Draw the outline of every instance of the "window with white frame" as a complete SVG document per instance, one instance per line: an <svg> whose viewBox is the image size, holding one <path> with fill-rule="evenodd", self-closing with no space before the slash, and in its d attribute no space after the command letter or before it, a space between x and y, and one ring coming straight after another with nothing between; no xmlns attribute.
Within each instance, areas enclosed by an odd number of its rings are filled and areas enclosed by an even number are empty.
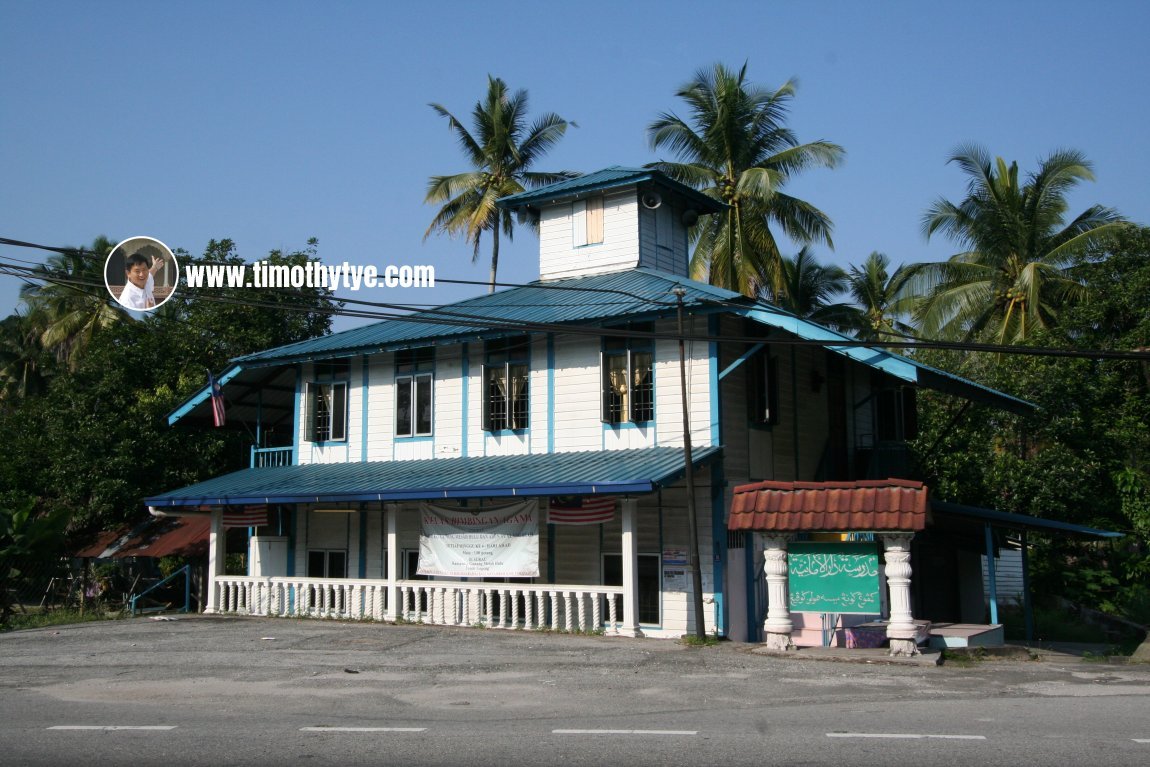
<svg viewBox="0 0 1150 767"><path fill-rule="evenodd" d="M529 337L525 335L488 341L485 345L485 363L483 367L483 430L490 432L527 429L529 424Z"/></svg>
<svg viewBox="0 0 1150 767"><path fill-rule="evenodd" d="M648 338L604 337L601 355L602 387L602 421L609 424L630 423L646 423L654 419L653 354L653 341ZM654 329L652 323L631 323L627 329L651 333Z"/></svg>
<svg viewBox="0 0 1150 767"><path fill-rule="evenodd" d="M423 347L413 349L401 350L396 353L395 371L396 435L400 437L431 436L433 427L433 385L434 347Z"/></svg>
<svg viewBox="0 0 1150 767"><path fill-rule="evenodd" d="M308 386L308 439L313 442L346 441L347 437L347 382L310 382Z"/></svg>
<svg viewBox="0 0 1150 767"><path fill-rule="evenodd" d="M572 205L572 227L573 245L577 247L602 243L604 239L604 200L602 194L582 200L577 200Z"/></svg>
<svg viewBox="0 0 1150 767"><path fill-rule="evenodd" d="M307 427L307 439L314 442L347 441L348 405L348 380L350 376L350 360L343 358L316 362L313 371L313 380L307 383L305 389L305 420Z"/></svg>

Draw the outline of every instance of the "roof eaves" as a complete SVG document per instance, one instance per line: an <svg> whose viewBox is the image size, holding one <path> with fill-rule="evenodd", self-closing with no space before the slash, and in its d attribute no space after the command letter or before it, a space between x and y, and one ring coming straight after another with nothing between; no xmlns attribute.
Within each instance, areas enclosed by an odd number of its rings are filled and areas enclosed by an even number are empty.
<svg viewBox="0 0 1150 767"><path fill-rule="evenodd" d="M168 414L167 419L168 426L172 426L196 407L206 401L211 394L211 385L206 383L202 388L198 390L175 409ZM216 379L216 382L223 386L244 370L245 366L240 364L234 364Z"/></svg>
<svg viewBox="0 0 1150 767"><path fill-rule="evenodd" d="M1025 414L1037 409L1036 405L1018 398L877 347L856 345L846 346L834 345L834 340L853 341L857 340L767 304L759 303L752 307L737 311L757 322L786 331L806 340L827 341L825 348L912 384L930 388L1018 414Z"/></svg>

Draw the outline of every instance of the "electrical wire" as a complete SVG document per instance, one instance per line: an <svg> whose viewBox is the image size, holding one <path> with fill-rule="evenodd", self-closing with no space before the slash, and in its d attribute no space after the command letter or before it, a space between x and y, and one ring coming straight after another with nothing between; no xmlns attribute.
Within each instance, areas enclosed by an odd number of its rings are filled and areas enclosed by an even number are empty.
<svg viewBox="0 0 1150 767"><path fill-rule="evenodd" d="M391 310L386 312L354 309L256 301L209 294L201 288L185 288L190 297L222 303L290 311L318 312L332 316L378 320L396 320L433 325L463 326L460 335L482 330L572 334L662 340L679 339L679 334L604 327L577 326L569 324L509 320L453 310L446 307L427 308L421 304L407 304L327 297L336 304L353 304ZM1130 360L1150 360L1150 349L1126 350L1089 350L928 340L924 339L867 341L845 337L833 340L730 335L686 334L684 340L700 342L770 343L780 345L837 348L865 347L895 349L928 349L1051 357ZM663 313L675 306L675 302L615 289L551 285L544 283L495 283L502 287L560 290L626 296L628 305L640 300L662 309ZM102 284L45 274L42 270L10 264L0 260L0 274L10 274L24 279L78 285L92 289L103 288ZM776 307L749 299L741 300L709 298L687 308L730 308L745 311L751 308L788 317L795 316ZM61 248L1 238L0 243L64 253L72 253L99 258L80 249ZM489 282L437 278L437 282L489 286ZM262 292L289 297L300 295L287 290L272 288ZM507 304L487 307L507 308L519 305ZM578 306L597 305L583 301Z"/></svg>

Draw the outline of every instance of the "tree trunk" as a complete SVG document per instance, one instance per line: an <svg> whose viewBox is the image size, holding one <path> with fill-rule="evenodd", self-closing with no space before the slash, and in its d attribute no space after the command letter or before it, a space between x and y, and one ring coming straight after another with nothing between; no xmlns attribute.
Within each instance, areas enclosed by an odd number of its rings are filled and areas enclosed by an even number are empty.
<svg viewBox="0 0 1150 767"><path fill-rule="evenodd" d="M499 248L499 229L498 222L496 226L493 230L493 238L492 255L490 277L489 294L494 293L495 291L498 262Z"/></svg>

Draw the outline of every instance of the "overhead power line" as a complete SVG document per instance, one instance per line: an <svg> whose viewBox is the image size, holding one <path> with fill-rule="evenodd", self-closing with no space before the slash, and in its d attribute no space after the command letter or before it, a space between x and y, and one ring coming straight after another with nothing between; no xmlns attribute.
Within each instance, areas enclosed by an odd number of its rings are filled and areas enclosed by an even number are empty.
<svg viewBox="0 0 1150 767"><path fill-rule="evenodd" d="M371 307L366 309L284 303L235 298L206 292L210 288L185 288L185 293L197 300L285 311L315 312L335 316L382 321L400 321L445 326L462 326L460 336L474 331L544 333L671 340L679 338L679 334L595 326L512 320L465 312L450 308L339 298L333 295L326 297L334 303ZM737 336L688 333L683 340L707 343L718 342L835 348L863 347L912 350L925 349L1052 357L1150 361L1150 349L1124 350L1074 349L928 340L924 339L869 341L847 338L830 340L787 337ZM625 296L629 301L604 303L608 305L641 301L651 304L653 311L670 313L675 304L660 297L643 296L616 289L546 285L542 283L498 283L505 287L528 287ZM50 274L36 268L7 263L0 258L0 273L32 280L103 290L103 284ZM705 301L704 306L744 309L753 308L772 310L789 317L789 313L765 305L721 299ZM59 252L78 252L74 249L49 247L0 238L0 244L14 244ZM292 298L300 295L287 289L261 289L262 294ZM436 278L438 282L487 286L488 282ZM485 304L485 308L502 308L521 304L501 305ZM600 305L596 302L580 302L581 306ZM361 347L348 347L347 353L358 351Z"/></svg>

